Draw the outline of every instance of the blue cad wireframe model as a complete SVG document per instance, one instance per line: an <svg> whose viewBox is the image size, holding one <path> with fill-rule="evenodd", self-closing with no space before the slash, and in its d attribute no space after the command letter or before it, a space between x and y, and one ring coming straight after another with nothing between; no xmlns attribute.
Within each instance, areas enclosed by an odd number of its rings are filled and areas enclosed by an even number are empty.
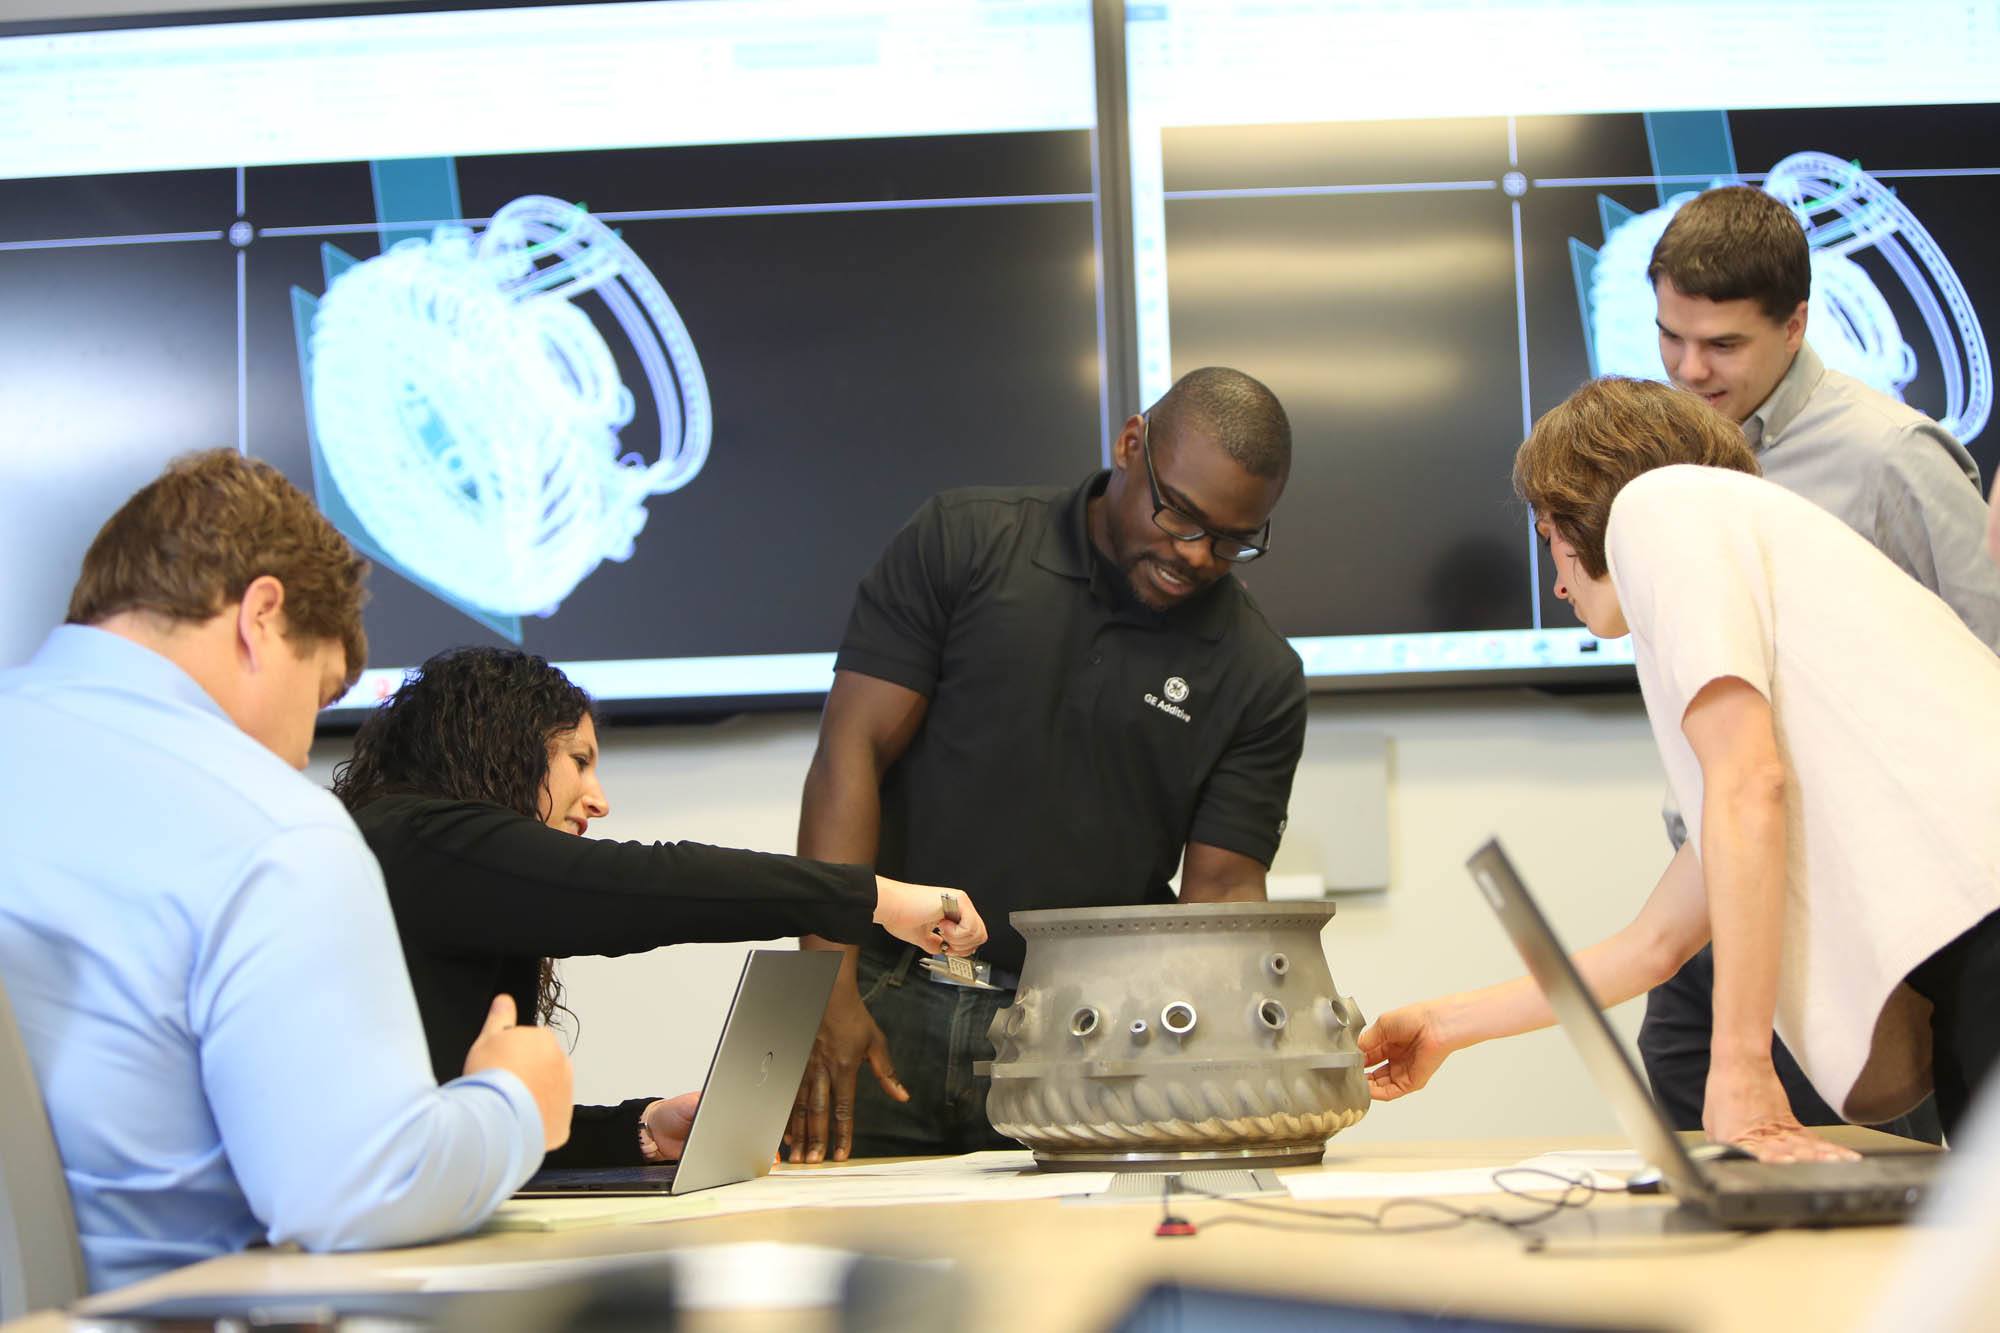
<svg viewBox="0 0 2000 1333"><path fill-rule="evenodd" d="M455 222L398 242L375 258L340 267L329 257L329 287L312 315L307 346L308 398L315 445L331 479L374 545L419 581L490 618L550 614L604 561L629 559L647 519L646 499L686 486L704 467L712 439L712 410L705 375L685 325L659 282L623 240L582 207L533 194L506 203L481 232ZM621 433L635 418L635 401L603 332L577 299L592 293L629 342L656 407L660 440L653 460L621 447Z"/></svg>
<svg viewBox="0 0 2000 1333"><path fill-rule="evenodd" d="M1995 392L1991 353L1964 285L1932 236L1890 187L1855 164L1818 152L1794 152L1767 172L1761 187L1789 206L1802 222L1811 248L1810 340L1824 363L1900 400L1920 365L1884 293L1855 257L1871 249L1906 288L1934 348L1946 402L1937 422L1963 443L1974 439L1989 421ZM1696 191L1675 194L1653 209L1637 214L1600 195L1606 241L1594 254L1580 242L1571 241L1593 373L1664 379L1655 326L1655 296L1645 276L1653 249L1673 216ZM1729 183L1730 173L1719 173L1714 184Z"/></svg>

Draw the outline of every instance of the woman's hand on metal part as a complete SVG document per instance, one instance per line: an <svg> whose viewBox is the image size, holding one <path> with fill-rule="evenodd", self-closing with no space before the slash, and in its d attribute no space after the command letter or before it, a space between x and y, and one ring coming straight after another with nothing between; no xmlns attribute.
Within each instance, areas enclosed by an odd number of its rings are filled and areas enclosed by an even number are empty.
<svg viewBox="0 0 2000 1333"><path fill-rule="evenodd" d="M1358 1043L1367 1072L1371 1100L1390 1101L1423 1088L1454 1048L1443 1036L1433 1008L1426 1004L1409 1005L1385 1013L1359 1035Z"/></svg>

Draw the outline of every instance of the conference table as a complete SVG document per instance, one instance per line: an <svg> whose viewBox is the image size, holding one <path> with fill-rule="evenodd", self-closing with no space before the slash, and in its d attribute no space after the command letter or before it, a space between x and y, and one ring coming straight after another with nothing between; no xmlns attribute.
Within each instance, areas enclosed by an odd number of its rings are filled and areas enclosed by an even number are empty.
<svg viewBox="0 0 2000 1333"><path fill-rule="evenodd" d="M1666 1196L1599 1193L1534 1229L1538 1241L1491 1224L1389 1234L1314 1214L1373 1212L1373 1202L1280 1200L1276 1209L1178 1195L1171 1212L1194 1223L1195 1235L1158 1236L1161 1200L1116 1203L1042 1198L783 1209L525 1233L481 1234L441 1244L373 1253L322 1255L263 1249L218 1258L87 1301L79 1310L102 1317L180 1297L261 1294L282 1305L287 1294L413 1290L430 1274L476 1275L480 1266L523 1264L555 1274L626 1256L762 1242L769 1300L684 1313L682 1326L695 1329L834 1328L833 1311L787 1305L789 1259L834 1249L906 1261L939 1294L932 1327L954 1330L1106 1330L1143 1295L1159 1283L1264 1297L1391 1307L1412 1312L1613 1328L1683 1330L1862 1329L1918 1228L1871 1227L1736 1233L1707 1228ZM1552 1150L1617 1149L1617 1140L1532 1139L1376 1144L1334 1140L1318 1173L1475 1171L1507 1166ZM1484 1193L1456 1199L1456 1206L1522 1216L1536 1211L1526 1200ZM1833 1135L1863 1150L1923 1147L1864 1130L1842 1128ZM7 1324L0 1333L52 1333L67 1326L63 1315L45 1314ZM1405 1205L1391 1215L1399 1228L1444 1215ZM1546 1189L1551 1182L1515 1178L1516 1187ZM819 1167L837 1173L865 1164Z"/></svg>

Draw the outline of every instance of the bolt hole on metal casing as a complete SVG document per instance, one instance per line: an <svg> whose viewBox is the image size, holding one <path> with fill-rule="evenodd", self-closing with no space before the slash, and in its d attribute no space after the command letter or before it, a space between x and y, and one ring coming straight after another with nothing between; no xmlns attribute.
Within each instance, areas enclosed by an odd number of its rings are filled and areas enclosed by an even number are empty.
<svg viewBox="0 0 2000 1333"><path fill-rule="evenodd" d="M1085 1038L1095 1033L1100 1025L1100 1015L1098 1010L1091 1006L1084 1006L1077 1009L1071 1018L1070 1031L1071 1035L1078 1038Z"/></svg>
<svg viewBox="0 0 2000 1333"><path fill-rule="evenodd" d="M1265 999L1254 1007L1255 1019L1260 1026L1273 1034L1280 1032L1285 1028L1288 1022L1288 1012L1282 1003L1274 999Z"/></svg>
<svg viewBox="0 0 2000 1333"><path fill-rule="evenodd" d="M1264 966L1266 970L1273 978L1281 979L1290 971L1290 962L1287 956L1281 952L1274 952L1267 956Z"/></svg>
<svg viewBox="0 0 2000 1333"><path fill-rule="evenodd" d="M1193 1031L1198 1021L1198 1016L1194 1006L1184 1001L1176 1001L1164 1006L1161 1015L1161 1026L1170 1033L1178 1037L1184 1037Z"/></svg>

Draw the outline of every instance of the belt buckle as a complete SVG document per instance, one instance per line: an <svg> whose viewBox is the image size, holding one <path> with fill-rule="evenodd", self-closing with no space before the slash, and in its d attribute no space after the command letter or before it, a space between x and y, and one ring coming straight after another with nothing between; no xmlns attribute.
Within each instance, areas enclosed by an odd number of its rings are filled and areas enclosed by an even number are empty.
<svg viewBox="0 0 2000 1333"><path fill-rule="evenodd" d="M925 957L919 961L933 983L985 990L998 990L1003 989L991 982L991 963L939 954Z"/></svg>

